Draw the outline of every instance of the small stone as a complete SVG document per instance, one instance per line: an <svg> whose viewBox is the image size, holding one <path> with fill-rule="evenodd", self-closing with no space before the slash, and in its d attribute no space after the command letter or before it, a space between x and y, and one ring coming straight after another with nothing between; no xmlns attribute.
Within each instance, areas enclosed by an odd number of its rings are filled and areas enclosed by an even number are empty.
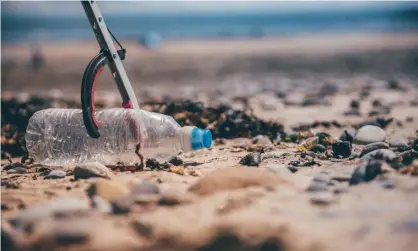
<svg viewBox="0 0 418 251"><path fill-rule="evenodd" d="M306 191L311 192L317 192L328 191L328 185L325 183L321 182L317 182L313 181L315 182L311 182L307 188Z"/></svg>
<svg viewBox="0 0 418 251"><path fill-rule="evenodd" d="M368 144L378 142L382 142L386 139L386 134L384 130L376 126L369 125L365 125L358 130L356 135L355 138L355 143L360 144Z"/></svg>
<svg viewBox="0 0 418 251"><path fill-rule="evenodd" d="M297 166L296 167L300 165L300 161L291 161L289 164L289 165L293 166Z"/></svg>
<svg viewBox="0 0 418 251"><path fill-rule="evenodd" d="M17 167L22 167L22 165L20 163L16 162L14 163L12 163L2 166L2 171L7 171L13 169Z"/></svg>
<svg viewBox="0 0 418 251"><path fill-rule="evenodd" d="M1 208L2 212L4 210L9 210L9 207L6 203L2 202L1 203Z"/></svg>
<svg viewBox="0 0 418 251"><path fill-rule="evenodd" d="M97 195L94 195L91 199L93 207L104 213L108 213L112 212L112 205L107 201L101 197Z"/></svg>
<svg viewBox="0 0 418 251"><path fill-rule="evenodd" d="M17 228L25 230L30 230L33 223L37 221L41 221L49 217L56 215L68 215L82 213L87 213L90 208L89 202L86 200L81 200L77 198L66 198L64 199L58 199L29 207L27 209L20 211L16 217L11 220L12 225L13 225Z"/></svg>
<svg viewBox="0 0 418 251"><path fill-rule="evenodd" d="M271 141L267 136L263 135L258 135L252 139L252 144L271 145L272 143Z"/></svg>
<svg viewBox="0 0 418 251"><path fill-rule="evenodd" d="M418 152L412 150L408 150L408 151L403 152L400 154L400 158L403 165L409 165L413 163L414 159L418 158Z"/></svg>
<svg viewBox="0 0 418 251"><path fill-rule="evenodd" d="M377 184L383 188L386 189L391 189L395 188L395 185L393 181L388 179L385 179L381 180L377 180Z"/></svg>
<svg viewBox="0 0 418 251"><path fill-rule="evenodd" d="M354 109L359 109L360 105L359 101L357 100L352 100L350 103L350 107Z"/></svg>
<svg viewBox="0 0 418 251"><path fill-rule="evenodd" d="M348 158L351 154L351 146L350 142L344 141L339 141L341 142L337 142L333 144L332 145L332 149L335 156L341 156L344 158Z"/></svg>
<svg viewBox="0 0 418 251"><path fill-rule="evenodd" d="M326 151L326 147L320 144L316 144L318 145L314 145L311 149L312 152L317 153L322 153Z"/></svg>
<svg viewBox="0 0 418 251"><path fill-rule="evenodd" d="M169 161L169 163L170 163L176 166L179 166L183 164L183 160L176 156L176 157L171 158Z"/></svg>
<svg viewBox="0 0 418 251"><path fill-rule="evenodd" d="M357 167L353 173L349 182L350 185L355 185L359 184L363 182L367 182L372 180L377 176L383 173L382 166L382 160L369 159L368 160L362 161L358 167Z"/></svg>
<svg viewBox="0 0 418 251"><path fill-rule="evenodd" d="M392 138L394 139L389 139L388 142L389 146L392 147L408 147L408 144L406 140L401 138Z"/></svg>
<svg viewBox="0 0 418 251"><path fill-rule="evenodd" d="M275 189L278 185L282 184L283 185L288 183L280 178L279 175L255 168L249 168L235 167L233 168L223 168L212 172L201 178L189 188L190 192L201 195L208 195L223 191L240 189L250 187L263 187L269 190Z"/></svg>
<svg viewBox="0 0 418 251"><path fill-rule="evenodd" d="M298 171L299 169L299 167L297 166L289 165L288 168L292 173L294 173Z"/></svg>
<svg viewBox="0 0 418 251"><path fill-rule="evenodd" d="M361 114L359 110L355 108L352 108L347 111L343 113L345 114L343 115L348 116L361 116Z"/></svg>
<svg viewBox="0 0 418 251"><path fill-rule="evenodd" d="M93 196L97 195L104 199L108 201L111 201L118 198L128 194L131 192L130 191L126 184L121 183L114 181L104 179L100 178L95 181L95 183L91 184L89 188L87 189L87 193L91 199Z"/></svg>
<svg viewBox="0 0 418 251"><path fill-rule="evenodd" d="M113 176L113 173L105 166L99 163L89 163L81 165L75 167L73 173L74 173L74 177L76 180L79 179L87 179L95 177L97 177L109 179Z"/></svg>
<svg viewBox="0 0 418 251"><path fill-rule="evenodd" d="M65 172L61 170L53 170L43 179L57 179L64 178L66 176L66 172Z"/></svg>
<svg viewBox="0 0 418 251"><path fill-rule="evenodd" d="M408 146L400 146L396 148L397 153L398 152L402 152L400 153L407 151L411 150L412 149Z"/></svg>
<svg viewBox="0 0 418 251"><path fill-rule="evenodd" d="M12 174L15 173L19 174L23 174L27 172L25 168L18 166L20 167L16 167L7 171L8 174Z"/></svg>
<svg viewBox="0 0 418 251"><path fill-rule="evenodd" d="M335 187L333 191L335 193L333 194L338 194L347 193L348 191L348 187L344 186L339 186Z"/></svg>
<svg viewBox="0 0 418 251"><path fill-rule="evenodd" d="M168 168L168 171L174 173L178 174L179 175L184 175L185 173L185 167L183 166L179 166L177 167L172 167Z"/></svg>
<svg viewBox="0 0 418 251"><path fill-rule="evenodd" d="M319 205L328 205L334 202L335 200L334 196L332 193L328 192L316 192L318 193L314 193L310 196L310 200L312 204Z"/></svg>
<svg viewBox="0 0 418 251"><path fill-rule="evenodd" d="M278 174L282 174L287 175L285 174L290 174L289 170L285 165L281 165L280 164L276 165L271 165L266 167L266 170L271 172L274 173Z"/></svg>
<svg viewBox="0 0 418 251"><path fill-rule="evenodd" d="M331 177L329 175L321 173L322 174L315 175L313 179L314 182L320 183L329 184L331 180Z"/></svg>
<svg viewBox="0 0 418 251"><path fill-rule="evenodd" d="M149 180L145 180L143 181L137 182L131 189L131 193L134 194L159 194L160 192L159 186L158 185L155 181Z"/></svg>
<svg viewBox="0 0 418 251"><path fill-rule="evenodd" d="M361 157L362 157L368 153L369 153L376 150L381 149L388 149L389 147L389 145L387 143L383 142L376 142L367 145L363 148L361 153L360 156Z"/></svg>
<svg viewBox="0 0 418 251"><path fill-rule="evenodd" d="M373 158L372 159L386 160L384 161L390 162L394 161L397 157L397 155L392 151L388 149L379 149L368 153L361 157L362 160Z"/></svg>
<svg viewBox="0 0 418 251"><path fill-rule="evenodd" d="M261 153L259 152L253 152L248 154L241 159L239 163L242 165L251 166L259 166L259 165L261 161Z"/></svg>

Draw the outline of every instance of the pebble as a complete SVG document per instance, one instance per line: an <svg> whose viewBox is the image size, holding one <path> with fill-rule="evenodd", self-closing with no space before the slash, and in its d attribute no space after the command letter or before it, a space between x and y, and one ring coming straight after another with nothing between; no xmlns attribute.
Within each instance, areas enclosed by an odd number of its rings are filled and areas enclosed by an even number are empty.
<svg viewBox="0 0 418 251"><path fill-rule="evenodd" d="M382 161L373 159L367 159L369 160L362 161L358 167L357 167L353 173L349 182L350 185L355 185L359 184L363 182L367 182L372 180L377 176L383 173L382 168Z"/></svg>
<svg viewBox="0 0 418 251"><path fill-rule="evenodd" d="M413 163L414 159L414 158L418 158L418 152L411 150L403 152L400 154L400 158L401 160L403 165L409 165Z"/></svg>
<svg viewBox="0 0 418 251"><path fill-rule="evenodd" d="M178 166L183 164L183 160L180 158L176 156L176 157L171 158L169 161L169 163L174 164L172 165Z"/></svg>
<svg viewBox="0 0 418 251"><path fill-rule="evenodd" d="M356 108L352 108L348 110L349 111L344 112L344 115L349 116L361 116L361 115L360 111Z"/></svg>
<svg viewBox="0 0 418 251"><path fill-rule="evenodd" d="M406 140L401 138L392 138L394 139L389 139L388 142L389 146L392 147L408 147L408 144Z"/></svg>
<svg viewBox="0 0 418 251"><path fill-rule="evenodd" d="M91 199L93 196L97 195L106 200L107 201L111 201L118 198L128 194L131 192L130 191L126 184L119 182L109 180L100 178L101 179L98 179L92 184L90 186L87 190L87 193Z"/></svg>
<svg viewBox="0 0 418 251"><path fill-rule="evenodd" d="M393 181L388 179L382 179L384 180L379 180L378 179L377 184L383 188L387 189L391 189L395 188L395 185Z"/></svg>
<svg viewBox="0 0 418 251"><path fill-rule="evenodd" d="M408 219L400 223L395 226L395 230L398 232L413 233L418 233L418 218L416 215L415 217L411 217Z"/></svg>
<svg viewBox="0 0 418 251"><path fill-rule="evenodd" d="M28 230L32 225L33 223L58 214L63 214L67 215L72 213L87 212L90 208L88 200L81 200L77 198L63 198L50 201L40 204L29 207L24 210L20 211L11 221L12 225L20 229L24 229Z"/></svg>
<svg viewBox="0 0 418 251"><path fill-rule="evenodd" d="M131 193L134 194L159 194L160 192L159 186L158 185L155 181L149 180L143 180L145 181L140 181L135 184L131 189Z"/></svg>
<svg viewBox="0 0 418 251"><path fill-rule="evenodd" d="M66 176L66 172L65 172L61 170L53 170L47 175L46 175L44 179L57 179L64 178Z"/></svg>
<svg viewBox="0 0 418 251"><path fill-rule="evenodd" d="M2 212L4 210L9 210L9 207L6 203L2 202L1 203L1 208Z"/></svg>
<svg viewBox="0 0 418 251"><path fill-rule="evenodd" d="M253 152L248 154L241 159L239 163L242 165L251 166L259 166L259 165L261 161L261 153L259 152Z"/></svg>
<svg viewBox="0 0 418 251"><path fill-rule="evenodd" d="M411 150L412 149L408 146L400 146L396 148L397 153L398 152L402 152L400 153L407 151Z"/></svg>
<svg viewBox="0 0 418 251"><path fill-rule="evenodd" d="M267 136L263 135L258 135L252 139L252 144L271 145L272 143L271 141Z"/></svg>
<svg viewBox="0 0 418 251"><path fill-rule="evenodd" d="M312 152L317 153L322 153L326 151L326 147L320 144L316 144L318 145L314 145L311 149Z"/></svg>
<svg viewBox="0 0 418 251"><path fill-rule="evenodd" d="M371 159L377 159L384 160L388 162L390 162L394 161L397 157L397 156L392 150L388 149L379 149L368 153L361 157L362 160L373 158Z"/></svg>
<svg viewBox="0 0 418 251"><path fill-rule="evenodd" d="M322 174L315 175L313 178L313 180L314 182L323 183L328 185L330 183L331 179L331 177L329 175L321 173Z"/></svg>
<svg viewBox="0 0 418 251"><path fill-rule="evenodd" d="M273 190L279 185L283 185L287 183L279 177L279 175L255 168L229 167L231 168L224 168L214 171L199 179L196 183L189 187L190 192L201 195L208 195L223 191L240 189L250 187L263 187L269 190Z"/></svg>
<svg viewBox="0 0 418 251"><path fill-rule="evenodd" d="M272 172L272 173L281 174L285 174L283 175L289 174L291 173L289 169L284 165L276 164L278 165L270 165L265 168L266 170Z"/></svg>
<svg viewBox="0 0 418 251"><path fill-rule="evenodd" d="M364 148L363 148L361 153L360 156L361 157L373 151L380 149L388 149L389 147L389 145L387 143L383 142L377 142L366 145Z"/></svg>
<svg viewBox="0 0 418 251"><path fill-rule="evenodd" d="M312 181L306 189L306 191L311 192L315 192L328 191L328 187L327 183Z"/></svg>
<svg viewBox="0 0 418 251"><path fill-rule="evenodd" d="M358 144L367 144L384 141L386 137L386 134L384 130L376 126L370 125L365 125L358 130L356 135L355 138L355 142Z"/></svg>
<svg viewBox="0 0 418 251"><path fill-rule="evenodd" d="M310 196L310 200L312 204L319 205L327 205L333 203L335 200L334 195L330 192L316 192L318 193L314 193Z"/></svg>
<svg viewBox="0 0 418 251"><path fill-rule="evenodd" d="M7 171L8 174L13 174L15 173L19 174L23 174L27 172L27 170L25 168L21 167L16 167Z"/></svg>
<svg viewBox="0 0 418 251"><path fill-rule="evenodd" d="M107 201L100 196L96 195L94 195L91 199L93 207L104 213L108 213L112 212L112 205Z"/></svg>
<svg viewBox="0 0 418 251"><path fill-rule="evenodd" d="M350 142L346 141L339 141L341 142L337 142L333 144L332 145L332 149L335 156L341 156L344 158L348 158L351 154L351 146Z"/></svg>
<svg viewBox="0 0 418 251"><path fill-rule="evenodd" d="M110 179L113 175L111 171L105 166L99 163L89 163L81 165L75 167L73 173L74 173L74 177L76 180L79 179L87 179L95 177L105 178Z"/></svg>
<svg viewBox="0 0 418 251"><path fill-rule="evenodd" d="M294 173L298 171L299 169L299 167L297 166L289 165L288 168L292 173Z"/></svg>
<svg viewBox="0 0 418 251"><path fill-rule="evenodd" d="M349 187L343 186L338 186L336 187L335 187L333 191L335 193L333 194L338 194L347 193L349 189L347 188Z"/></svg>

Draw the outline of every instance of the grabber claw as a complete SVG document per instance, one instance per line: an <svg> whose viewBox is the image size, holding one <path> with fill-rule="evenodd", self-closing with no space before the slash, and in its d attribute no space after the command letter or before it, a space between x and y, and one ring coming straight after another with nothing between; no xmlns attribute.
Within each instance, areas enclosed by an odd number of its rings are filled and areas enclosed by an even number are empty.
<svg viewBox="0 0 418 251"><path fill-rule="evenodd" d="M123 100L122 107L129 108L140 109L134 92L122 63L125 58L126 51L113 35L107 27L105 23L96 1L80 1L83 7L101 49L99 54L94 57L89 63L85 70L82 81L81 95L81 99L83 114L83 122L90 137L95 138L99 138L100 136L99 129L100 125L95 116L94 95L98 78L106 65L108 65L116 83L119 91ZM117 51L112 39L115 39L121 49Z"/></svg>

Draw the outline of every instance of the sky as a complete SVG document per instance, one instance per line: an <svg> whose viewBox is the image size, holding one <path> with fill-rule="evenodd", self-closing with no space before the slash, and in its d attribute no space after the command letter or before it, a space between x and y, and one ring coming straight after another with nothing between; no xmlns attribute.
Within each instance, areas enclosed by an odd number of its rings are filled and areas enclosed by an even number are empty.
<svg viewBox="0 0 418 251"><path fill-rule="evenodd" d="M403 5L406 3L398 2L358 2L354 1L346 2L339 1L325 2L318 2L310 1L304 2L272 1L99 1L99 7L104 14L115 14L132 13L145 14L186 12L199 13L215 12L222 13L226 13L256 11L276 11L291 12L319 10L352 10L368 8L391 8ZM10 13L32 15L68 15L72 16L77 15L84 15L84 12L79 1L1 1L2 13ZM407 3L411 5L417 3Z"/></svg>

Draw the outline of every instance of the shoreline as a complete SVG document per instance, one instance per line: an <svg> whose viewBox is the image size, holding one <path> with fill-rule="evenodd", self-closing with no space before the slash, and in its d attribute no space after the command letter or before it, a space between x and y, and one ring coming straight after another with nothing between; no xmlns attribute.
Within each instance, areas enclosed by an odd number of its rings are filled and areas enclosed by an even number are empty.
<svg viewBox="0 0 418 251"><path fill-rule="evenodd" d="M327 34L311 35L297 35L281 37L269 37L257 39L219 39L203 40L163 41L161 45L154 50L148 50L144 48L138 43L132 40L121 41L124 46L128 49L128 55L133 57L140 56L145 58L152 58L160 55L169 56L196 54L201 55L222 55L226 54L230 55L269 54L280 55L315 56L327 54L346 53L406 48L418 46L418 34L413 32L387 33L376 32L367 34L361 33ZM87 53L92 55L96 53L98 49L98 43L94 40L89 41L55 42L40 44L43 49L46 57L74 56ZM2 57L19 57L27 55L30 51L31 43L20 43L16 44L6 44L2 45Z"/></svg>

